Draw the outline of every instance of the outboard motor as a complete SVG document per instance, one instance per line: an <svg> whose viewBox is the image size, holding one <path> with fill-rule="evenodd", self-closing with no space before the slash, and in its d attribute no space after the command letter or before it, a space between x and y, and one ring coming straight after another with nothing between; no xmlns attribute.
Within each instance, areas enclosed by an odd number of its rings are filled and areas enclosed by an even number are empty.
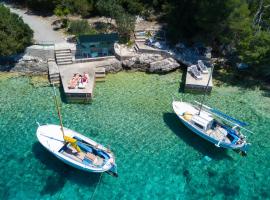
<svg viewBox="0 0 270 200"><path fill-rule="evenodd" d="M242 146L240 150L245 153L247 153L247 152L249 149L251 145L250 143L245 143L243 146L243 148Z"/></svg>
<svg viewBox="0 0 270 200"><path fill-rule="evenodd" d="M114 164L111 169L107 171L106 172L111 175L115 177L118 177L117 168Z"/></svg>

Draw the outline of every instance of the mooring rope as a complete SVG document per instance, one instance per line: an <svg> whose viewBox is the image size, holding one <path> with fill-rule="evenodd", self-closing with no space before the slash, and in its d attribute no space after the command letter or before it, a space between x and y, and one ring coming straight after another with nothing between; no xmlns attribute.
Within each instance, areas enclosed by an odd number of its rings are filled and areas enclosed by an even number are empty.
<svg viewBox="0 0 270 200"><path fill-rule="evenodd" d="M100 184L103 173L102 172L99 178L99 180L95 188L94 192L93 192L91 197L90 200L92 200L99 185Z"/></svg>

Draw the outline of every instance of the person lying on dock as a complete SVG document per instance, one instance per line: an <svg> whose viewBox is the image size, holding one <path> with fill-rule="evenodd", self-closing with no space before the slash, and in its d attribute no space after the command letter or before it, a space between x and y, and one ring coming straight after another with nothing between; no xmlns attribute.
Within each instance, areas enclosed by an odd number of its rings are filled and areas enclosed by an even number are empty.
<svg viewBox="0 0 270 200"><path fill-rule="evenodd" d="M89 74L85 72L84 71L82 78L82 83L88 83L89 79Z"/></svg>
<svg viewBox="0 0 270 200"><path fill-rule="evenodd" d="M70 81L68 87L70 89L75 89L77 85L77 80L74 76Z"/></svg>
<svg viewBox="0 0 270 200"><path fill-rule="evenodd" d="M82 76L80 74L77 79L78 86L80 83L82 83Z"/></svg>

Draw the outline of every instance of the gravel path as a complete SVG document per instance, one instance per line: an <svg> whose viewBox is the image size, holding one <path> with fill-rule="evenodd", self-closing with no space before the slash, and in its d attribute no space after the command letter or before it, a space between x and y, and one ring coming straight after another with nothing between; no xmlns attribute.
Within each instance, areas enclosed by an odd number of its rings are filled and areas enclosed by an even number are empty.
<svg viewBox="0 0 270 200"><path fill-rule="evenodd" d="M6 4L5 5L5 6L10 8L11 12L15 13L22 17L25 23L27 23L31 28L34 32L34 39L37 43L48 42L52 42L56 43L65 41L65 37L63 33L56 31L54 31L51 25L52 20L51 17L42 17L35 15L30 14L25 10L15 8L10 5Z"/></svg>

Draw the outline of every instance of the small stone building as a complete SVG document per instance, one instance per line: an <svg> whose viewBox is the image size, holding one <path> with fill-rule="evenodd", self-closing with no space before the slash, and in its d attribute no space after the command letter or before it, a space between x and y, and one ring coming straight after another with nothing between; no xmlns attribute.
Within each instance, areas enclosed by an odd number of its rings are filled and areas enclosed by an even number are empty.
<svg viewBox="0 0 270 200"><path fill-rule="evenodd" d="M76 55L75 53L76 58L92 58L110 56L114 55L114 43L118 41L118 34L116 33L112 33L108 34L102 34L88 35L84 35L78 36L77 40Z"/></svg>

